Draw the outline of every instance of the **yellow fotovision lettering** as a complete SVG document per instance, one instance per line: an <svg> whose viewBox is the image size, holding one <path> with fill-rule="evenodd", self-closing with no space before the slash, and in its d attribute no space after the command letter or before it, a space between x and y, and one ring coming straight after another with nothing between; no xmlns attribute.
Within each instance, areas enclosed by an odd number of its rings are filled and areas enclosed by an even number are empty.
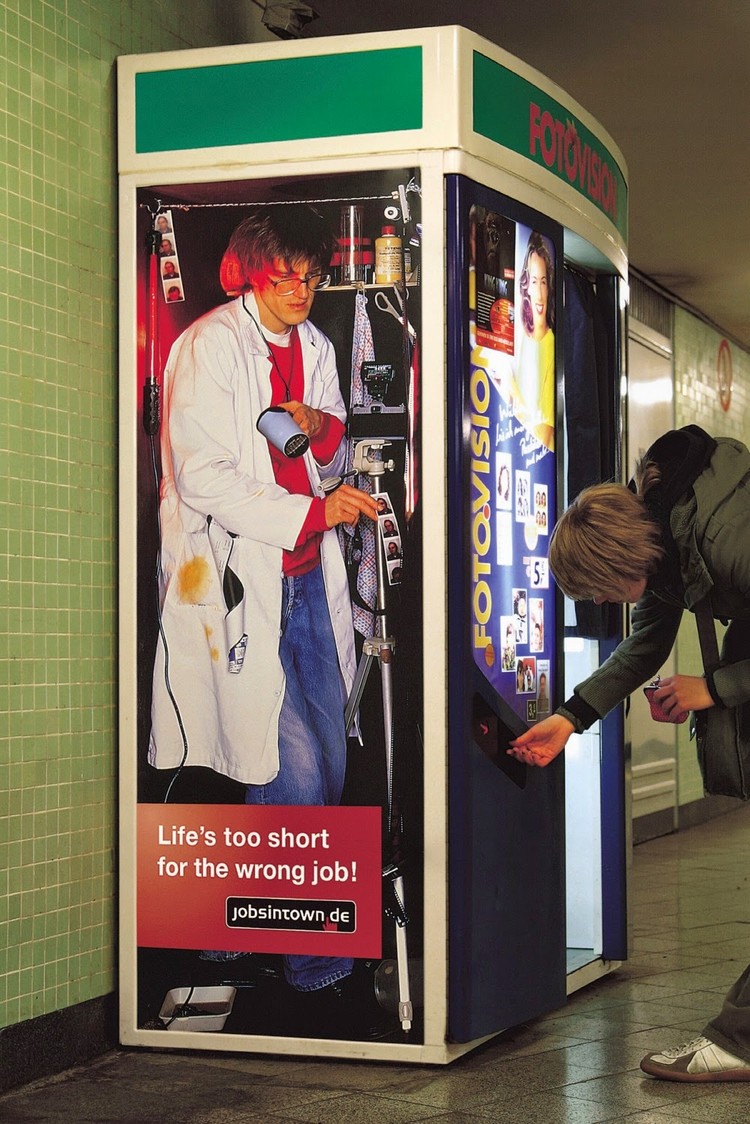
<svg viewBox="0 0 750 1124"><path fill-rule="evenodd" d="M469 395L471 404L469 446L472 457L471 464L471 562L473 634L473 648L486 649L492 643L486 627L492 616L492 590L485 577L491 573L491 563L484 560L490 551L492 543L490 472L491 439L488 412L491 396L489 377L482 367L477 366L472 369L469 387Z"/></svg>

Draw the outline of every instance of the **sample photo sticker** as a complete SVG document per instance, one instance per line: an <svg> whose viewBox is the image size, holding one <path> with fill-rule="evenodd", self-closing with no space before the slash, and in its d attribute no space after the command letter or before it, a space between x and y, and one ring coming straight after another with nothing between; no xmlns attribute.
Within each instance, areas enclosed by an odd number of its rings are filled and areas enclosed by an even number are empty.
<svg viewBox="0 0 750 1124"><path fill-rule="evenodd" d="M526 522L531 514L531 490L530 475L529 471L519 470L515 472L515 517L518 522Z"/></svg>
<svg viewBox="0 0 750 1124"><path fill-rule="evenodd" d="M548 535L548 489L546 484L534 484L534 520L538 534L544 535Z"/></svg>
<svg viewBox="0 0 750 1124"><path fill-rule="evenodd" d="M497 489L496 496L496 507L501 510L512 510L512 454L498 451L496 458Z"/></svg>
<svg viewBox="0 0 750 1124"><path fill-rule="evenodd" d="M533 652L542 652L544 649L544 602L542 598L532 598L530 601L530 616L529 649Z"/></svg>
<svg viewBox="0 0 750 1124"><path fill-rule="evenodd" d="M516 643L525 646L528 642L528 621L527 598L527 590L518 588L513 590L513 603Z"/></svg>
<svg viewBox="0 0 750 1124"><path fill-rule="evenodd" d="M539 660L537 663L537 710L540 715L548 714L550 710L549 681L549 660Z"/></svg>
<svg viewBox="0 0 750 1124"><path fill-rule="evenodd" d="M535 694L536 690L536 657L524 657L517 659L516 666L516 692L519 694Z"/></svg>
<svg viewBox="0 0 750 1124"><path fill-rule="evenodd" d="M514 672L516 665L516 644L515 621L514 616L501 616L500 621L500 631L502 648L501 665L503 671L508 672Z"/></svg>
<svg viewBox="0 0 750 1124"><path fill-rule="evenodd" d="M509 567L513 565L513 521L512 512L497 512L495 521L496 535L496 557L498 566L504 566Z"/></svg>

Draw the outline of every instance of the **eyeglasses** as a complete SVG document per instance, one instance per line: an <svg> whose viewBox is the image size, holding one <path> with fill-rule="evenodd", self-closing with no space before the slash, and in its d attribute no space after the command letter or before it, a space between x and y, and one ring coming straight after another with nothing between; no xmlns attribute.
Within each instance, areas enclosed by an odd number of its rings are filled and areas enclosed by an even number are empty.
<svg viewBox="0 0 750 1124"><path fill-rule="evenodd" d="M300 277L293 277L274 280L270 277L266 278L274 288L279 296L293 295L302 285L306 285L309 291L326 288L331 283L331 275L327 273L317 272Z"/></svg>

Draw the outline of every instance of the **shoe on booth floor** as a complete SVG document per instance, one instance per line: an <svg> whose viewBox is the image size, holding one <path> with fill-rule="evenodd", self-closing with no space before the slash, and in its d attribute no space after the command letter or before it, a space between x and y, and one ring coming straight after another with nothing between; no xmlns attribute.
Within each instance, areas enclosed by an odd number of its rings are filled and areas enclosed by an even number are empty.
<svg viewBox="0 0 750 1124"><path fill-rule="evenodd" d="M650 1054L643 1058L639 1067L647 1074L662 1079L687 1082L713 1082L750 1081L750 1063L731 1054L705 1037L701 1036L681 1046Z"/></svg>
<svg viewBox="0 0 750 1124"><path fill-rule="evenodd" d="M383 1009L377 1001L374 983L374 971L377 966L376 962L364 962L356 961L351 975L316 991L295 993L296 1011L299 1022L296 1032L299 1036L336 1039L375 1040L387 1037L400 1027L397 1019Z"/></svg>

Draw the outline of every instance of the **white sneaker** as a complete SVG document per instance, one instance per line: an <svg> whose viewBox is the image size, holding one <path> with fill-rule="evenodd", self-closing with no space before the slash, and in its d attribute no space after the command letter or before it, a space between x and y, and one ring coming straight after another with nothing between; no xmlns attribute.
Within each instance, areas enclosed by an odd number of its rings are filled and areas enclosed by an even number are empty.
<svg viewBox="0 0 750 1124"><path fill-rule="evenodd" d="M667 1080L696 1082L703 1081L750 1081L750 1063L731 1054L705 1037L701 1036L681 1046L646 1056L640 1063L641 1070L650 1075Z"/></svg>

